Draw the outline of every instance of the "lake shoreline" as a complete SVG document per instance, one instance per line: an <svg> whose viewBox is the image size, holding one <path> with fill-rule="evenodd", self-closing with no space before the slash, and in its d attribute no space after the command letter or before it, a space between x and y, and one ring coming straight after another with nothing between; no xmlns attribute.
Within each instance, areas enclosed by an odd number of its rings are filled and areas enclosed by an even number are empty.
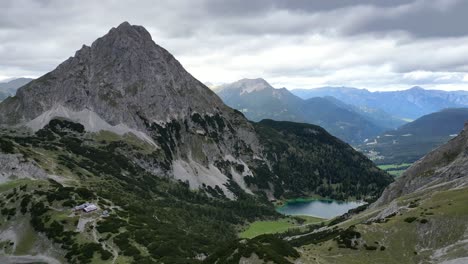
<svg viewBox="0 0 468 264"><path fill-rule="evenodd" d="M350 210L365 204L365 202L361 200L356 200L350 199L346 201L337 200L326 198L308 197L310 198L301 198L291 199L275 204L275 209L277 212L287 216L295 216L302 215L316 217L326 219L331 219L338 216L343 214Z"/></svg>

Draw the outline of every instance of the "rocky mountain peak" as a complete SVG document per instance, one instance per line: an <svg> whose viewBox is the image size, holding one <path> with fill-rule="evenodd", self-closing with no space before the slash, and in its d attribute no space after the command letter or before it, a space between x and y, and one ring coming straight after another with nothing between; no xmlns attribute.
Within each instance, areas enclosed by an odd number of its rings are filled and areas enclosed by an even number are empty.
<svg viewBox="0 0 468 264"><path fill-rule="evenodd" d="M74 117L78 121L96 125L91 120L102 119L111 126L121 125L135 129L144 130L146 121L165 122L175 118L182 118L194 112L211 114L222 111L232 112L212 91L188 73L183 67L169 52L152 41L151 35L145 28L125 22L112 29L104 36L98 39L90 46L84 46L72 57L61 64L53 71L33 81L19 90L17 96L0 104L0 123L7 123L11 124L24 123L36 130L42 127L54 116Z"/></svg>
<svg viewBox="0 0 468 264"><path fill-rule="evenodd" d="M274 89L267 81L262 78L258 78L252 79L245 78L232 83L225 85L223 85L220 90L221 90L225 92L234 92L240 95L242 95L265 90L269 90L273 91Z"/></svg>
<svg viewBox="0 0 468 264"><path fill-rule="evenodd" d="M254 156L261 157L260 147L253 127L243 115L226 106L216 94L188 73L178 61L168 51L154 43L149 33L142 26L134 26L125 21L89 46L83 46L75 55L61 64L54 70L35 80L19 89L15 97L11 97L0 103L0 124L15 125L24 125L35 131L42 129L56 118L82 124L87 132L110 131L120 135L131 133L152 145L158 154L158 160L145 164L145 168L152 173L159 175L165 174L187 183L193 188L209 186L232 198L234 194L225 187L232 172L218 166L224 162L244 164ZM242 178L253 174L246 168L237 180L239 185L248 191Z"/></svg>
<svg viewBox="0 0 468 264"><path fill-rule="evenodd" d="M238 85L240 85L240 86L256 90L271 89L273 88L267 81L262 78L248 79L247 80L246 78L239 81L238 80Z"/></svg>
<svg viewBox="0 0 468 264"><path fill-rule="evenodd" d="M145 28L141 26L131 25L127 22L124 22L115 28L113 28L104 36L98 39L92 44L92 48L97 49L102 48L107 49L111 46L113 51L118 51L118 49L140 49L148 46L159 47L153 42L150 34ZM141 50L141 52L145 52L147 50Z"/></svg>

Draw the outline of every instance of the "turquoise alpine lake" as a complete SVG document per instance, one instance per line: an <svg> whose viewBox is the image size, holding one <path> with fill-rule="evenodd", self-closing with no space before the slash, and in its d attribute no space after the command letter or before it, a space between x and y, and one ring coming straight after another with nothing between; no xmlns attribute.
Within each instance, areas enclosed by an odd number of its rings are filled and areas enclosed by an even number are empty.
<svg viewBox="0 0 468 264"><path fill-rule="evenodd" d="M346 201L324 200L294 200L286 202L283 206L277 208L277 212L287 215L302 215L313 216L328 219L341 215L345 213L349 210L365 204L364 202L360 201Z"/></svg>

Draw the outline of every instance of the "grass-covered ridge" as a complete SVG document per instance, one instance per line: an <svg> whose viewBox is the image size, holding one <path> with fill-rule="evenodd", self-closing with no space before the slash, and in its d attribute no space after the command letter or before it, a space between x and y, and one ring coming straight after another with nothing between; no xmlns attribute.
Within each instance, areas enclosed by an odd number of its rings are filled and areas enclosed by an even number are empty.
<svg viewBox="0 0 468 264"><path fill-rule="evenodd" d="M359 233L359 239L356 235L356 244L352 243L356 249L341 247L335 239L329 239L319 244L304 244L299 247L300 251L305 252L300 259L305 263L322 263L326 264L337 263L374 263L378 259L381 264L392 263L424 263L431 260L437 263L447 259L466 257L466 242L463 235L468 225L466 221L468 217L468 209L465 204L468 199L468 188L454 190L430 192L417 195L408 195L397 200L399 205L408 205L407 209L395 215L392 215L381 221L367 222L374 214L362 215L341 224L339 228L346 229L352 227L354 231ZM436 249L443 249L444 254L437 254Z"/></svg>

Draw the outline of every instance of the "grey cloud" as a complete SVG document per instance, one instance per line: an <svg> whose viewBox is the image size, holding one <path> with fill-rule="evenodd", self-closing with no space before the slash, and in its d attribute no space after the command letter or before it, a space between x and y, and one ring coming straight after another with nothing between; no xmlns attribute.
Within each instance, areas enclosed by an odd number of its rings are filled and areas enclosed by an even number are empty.
<svg viewBox="0 0 468 264"><path fill-rule="evenodd" d="M408 33L417 38L430 37L455 37L468 35L468 27L465 26L467 21L468 7L468 1L449 1L420 1L414 4L413 6L394 15L385 14L385 9L377 10L376 15L369 19L364 23L358 25L347 33L350 34L376 32L403 31Z"/></svg>
<svg viewBox="0 0 468 264"><path fill-rule="evenodd" d="M226 18L218 24L219 33L250 34L254 35L263 34L296 34L333 32L345 35L366 34L383 34L395 31L403 31L415 37L454 37L468 35L468 29L465 25L468 11L468 1L454 0L414 0L372 1L374 0L344 1L331 0L325 1L309 1L305 0L291 1L272 1L266 0L244 1L240 0L226 1L209 0L204 2L204 7L207 16L214 19L219 18ZM268 15L281 12L289 14L289 19L284 19L280 17L276 20L267 19Z"/></svg>
<svg viewBox="0 0 468 264"><path fill-rule="evenodd" d="M298 0L291 1L277 0L162 0L158 1L144 0L136 1L90 0L72 1L48 0L0 0L0 76L39 75L51 70L85 44L89 45L92 41L123 21L145 26L152 33L154 41L165 47L195 72L206 72L200 76L208 80L210 69L216 70L221 69L227 74L231 71L238 75L257 73L269 76L315 78L329 75L329 82L333 82L333 72L342 69L351 70L355 67L378 67L391 64L392 75L380 78L388 82L409 81L397 76L416 70L467 72L468 51L461 46L468 35L467 19L468 1L446 0L360 0L354 1L334 0L320 1ZM319 36L331 42L347 42L341 49L334 50L319 62L302 61L296 58L296 65L268 65L274 62L274 56L290 56L286 53L273 54L278 47L303 43L308 46L307 39ZM379 43L382 39L395 40L395 45L358 54L346 54L348 50L360 52L359 46L368 41ZM256 57L262 53L272 54L263 56L272 60L261 64ZM353 59L340 63L340 56L345 54ZM372 80L355 80L363 83L370 82L380 77L374 75ZM323 52L312 47L303 52ZM242 64L234 62L238 57L249 57L241 60Z"/></svg>
<svg viewBox="0 0 468 264"><path fill-rule="evenodd" d="M363 5L369 5L381 7L393 7L412 2L407 0L388 0L384 1L378 0L361 0L351 1L333 0L321 1L299 0L292 1L276 0L262 0L250 1L240 0L226 1L208 0L204 5L208 12L217 15L245 16L258 15L274 10L285 10L293 12L310 13L320 12Z"/></svg>

